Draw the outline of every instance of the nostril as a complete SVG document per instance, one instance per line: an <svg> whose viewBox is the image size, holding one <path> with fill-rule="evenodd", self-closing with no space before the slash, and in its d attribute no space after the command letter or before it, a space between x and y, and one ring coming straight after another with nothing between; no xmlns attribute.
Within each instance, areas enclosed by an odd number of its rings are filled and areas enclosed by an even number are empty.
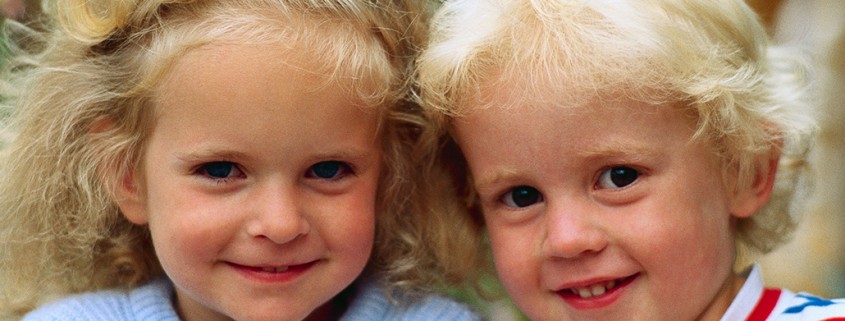
<svg viewBox="0 0 845 321"><path fill-rule="evenodd" d="M310 232L310 226L305 219L301 218L289 219L259 219L253 220L247 224L246 231L249 236L258 239L265 239L274 243L281 244L288 243L303 237Z"/></svg>

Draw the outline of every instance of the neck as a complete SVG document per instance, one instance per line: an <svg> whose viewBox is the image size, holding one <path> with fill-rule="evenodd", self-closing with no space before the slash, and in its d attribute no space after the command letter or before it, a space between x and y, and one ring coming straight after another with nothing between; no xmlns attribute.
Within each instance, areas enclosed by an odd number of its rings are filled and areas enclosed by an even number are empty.
<svg viewBox="0 0 845 321"><path fill-rule="evenodd" d="M745 282L745 278L733 271L732 270L729 276L720 289L717 294L697 320L702 321L719 321L732 303Z"/></svg>

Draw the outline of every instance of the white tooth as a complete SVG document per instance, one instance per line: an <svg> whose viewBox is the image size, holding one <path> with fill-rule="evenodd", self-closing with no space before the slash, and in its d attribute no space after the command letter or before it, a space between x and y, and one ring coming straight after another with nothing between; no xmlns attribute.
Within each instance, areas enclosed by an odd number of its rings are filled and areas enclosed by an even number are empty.
<svg viewBox="0 0 845 321"><path fill-rule="evenodd" d="M580 296L583 298L588 298L592 297L592 294L590 290L586 288L581 288L583 289L578 289L579 295Z"/></svg>
<svg viewBox="0 0 845 321"><path fill-rule="evenodd" d="M599 296L605 293L605 287L601 285L595 285L591 288L591 292L592 296Z"/></svg>
<svg viewBox="0 0 845 321"><path fill-rule="evenodd" d="M275 272L284 272L288 270L290 268L287 266L283 267L276 268Z"/></svg>

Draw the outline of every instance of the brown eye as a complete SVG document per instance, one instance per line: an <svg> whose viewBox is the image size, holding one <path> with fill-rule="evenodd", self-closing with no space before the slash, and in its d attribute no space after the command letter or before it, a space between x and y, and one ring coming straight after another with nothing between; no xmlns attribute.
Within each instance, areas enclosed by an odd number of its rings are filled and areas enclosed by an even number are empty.
<svg viewBox="0 0 845 321"><path fill-rule="evenodd" d="M536 189L529 186L518 186L506 193L501 197L501 201L506 205L510 207L523 208L543 201L543 195Z"/></svg>
<svg viewBox="0 0 845 321"><path fill-rule="evenodd" d="M614 167L604 170L598 180L597 185L598 188L607 189L616 189L623 188L634 183L639 177L640 173L635 169L624 166L617 166L619 167Z"/></svg>

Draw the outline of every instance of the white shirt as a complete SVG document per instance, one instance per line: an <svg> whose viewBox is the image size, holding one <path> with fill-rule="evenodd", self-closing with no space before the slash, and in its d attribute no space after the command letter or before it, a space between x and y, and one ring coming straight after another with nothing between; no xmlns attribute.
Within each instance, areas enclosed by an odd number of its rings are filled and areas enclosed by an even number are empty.
<svg viewBox="0 0 845 321"><path fill-rule="evenodd" d="M806 320L811 321L825 320L830 321L845 321L845 299L828 300L804 293L795 294L788 290L775 288L765 288L762 279L759 267L755 264L747 273L746 281L734 300L720 321L761 321L765 320L780 321Z"/></svg>

